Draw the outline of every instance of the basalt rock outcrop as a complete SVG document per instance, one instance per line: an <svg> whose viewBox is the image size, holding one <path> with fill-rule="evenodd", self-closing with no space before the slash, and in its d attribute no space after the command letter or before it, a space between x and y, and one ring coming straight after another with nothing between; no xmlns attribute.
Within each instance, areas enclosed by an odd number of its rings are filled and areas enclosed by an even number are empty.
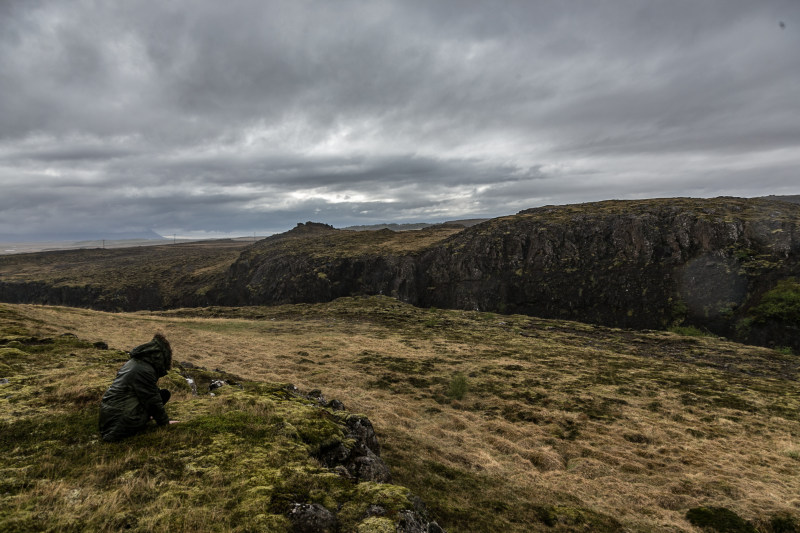
<svg viewBox="0 0 800 533"><path fill-rule="evenodd" d="M207 290L218 283L224 273L248 243L240 241L220 240L172 245L144 246L113 249L94 248L5 255L0 255L0 301L15 303L28 303L85 307L108 311L156 310L180 307L203 306L211 303L206 296Z"/></svg>
<svg viewBox="0 0 800 533"><path fill-rule="evenodd" d="M740 340L799 349L800 287L795 280L800 277L800 205L778 200L726 198L708 199L678 198L635 201L614 201L532 209L470 227L447 238L407 253L381 251L384 243L393 239L390 231L371 232L375 245L348 252L364 234L345 232L320 225L299 225L297 230L256 244L241 254L219 286L209 293L218 303L240 305L328 301L337 297L361 294L387 294L416 305L556 317L629 328L661 328L687 324Z"/></svg>
<svg viewBox="0 0 800 533"><path fill-rule="evenodd" d="M388 468L380 456L380 447L372 425L368 418L360 415L349 415L345 421L347 432L344 440L337 440L328 444L321 449L318 455L321 462L329 468L343 467L342 474L357 481L371 481L381 483L391 482L391 475Z"/></svg>
<svg viewBox="0 0 800 533"><path fill-rule="evenodd" d="M660 328L687 323L726 335L747 338L769 324L776 331L784 327L783 336L775 343L789 344L795 327L788 312L780 326L775 321L779 314L761 312L759 307L765 297L778 288L791 308L795 288L792 281L780 290L780 283L800 274L800 206L782 202L725 198L709 200L674 199L601 203L578 206L546 207L524 211L516 216L496 219L454 237L424 257L426 291L418 304L487 310L565 318L630 328Z"/></svg>
<svg viewBox="0 0 800 533"><path fill-rule="evenodd" d="M102 298L103 290L99 287L92 287L87 285L55 286L51 283L40 281L6 281L0 280L0 301L12 303L31 303L49 305L60 305L78 307L91 307Z"/></svg>
<svg viewBox="0 0 800 533"><path fill-rule="evenodd" d="M339 231L328 225L307 222L286 233L267 238L244 251L229 269L222 283L207 294L217 305L254 305L280 303L317 303L357 294L386 294L412 301L417 299L415 282L419 265L419 252L398 252L385 245L393 243L396 233L389 230L370 232Z"/></svg>

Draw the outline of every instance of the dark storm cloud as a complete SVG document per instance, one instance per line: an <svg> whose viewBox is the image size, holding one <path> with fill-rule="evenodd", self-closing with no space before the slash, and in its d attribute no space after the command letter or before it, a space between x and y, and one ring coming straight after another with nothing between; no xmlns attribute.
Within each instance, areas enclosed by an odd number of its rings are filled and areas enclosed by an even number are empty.
<svg viewBox="0 0 800 533"><path fill-rule="evenodd" d="M124 148L117 148L106 146L89 146L83 147L77 146L75 147L59 147L45 148L29 151L19 151L15 153L7 159L27 160L45 162L51 162L90 161L94 160L101 161L108 161L117 158L122 158L134 155L136 151Z"/></svg>
<svg viewBox="0 0 800 533"><path fill-rule="evenodd" d="M502 2L450 1L228 1L119 2L10 0L0 3L0 232L52 233L57 230L151 228L169 234L282 231L305 219L340 225L501 215L541 204L652 196L796 194L800 141L800 5L794 0L757 2L733 0L651 2L627 1Z"/></svg>

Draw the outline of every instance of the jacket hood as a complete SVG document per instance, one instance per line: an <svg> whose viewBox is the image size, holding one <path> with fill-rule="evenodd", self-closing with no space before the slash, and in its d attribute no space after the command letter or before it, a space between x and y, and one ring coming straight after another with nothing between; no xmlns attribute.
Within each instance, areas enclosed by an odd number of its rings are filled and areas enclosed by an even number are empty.
<svg viewBox="0 0 800 533"><path fill-rule="evenodd" d="M138 359L151 365L154 369L158 377L165 376L172 365L172 352L170 344L164 336L160 334L156 334L150 342L135 347L130 353L131 358Z"/></svg>

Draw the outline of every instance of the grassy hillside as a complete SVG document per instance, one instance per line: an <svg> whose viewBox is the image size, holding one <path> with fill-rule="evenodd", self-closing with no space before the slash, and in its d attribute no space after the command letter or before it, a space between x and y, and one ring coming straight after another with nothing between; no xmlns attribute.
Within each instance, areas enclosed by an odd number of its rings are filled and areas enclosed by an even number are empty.
<svg viewBox="0 0 800 533"><path fill-rule="evenodd" d="M336 514L338 530L380 533L392 530L410 516L417 518L425 515L411 491L401 486L364 480L322 466L320 457L333 446L354 447L350 429L353 423L363 428L363 418L339 409L323 408L317 398L302 397L291 385L247 381L225 372L178 364L159 383L174 392L167 409L179 424L156 428L118 443L102 443L97 430L98 402L118 367L127 360L127 353L84 341L69 332L49 337L61 329L5 306L0 311L0 424L0 529L4 531L291 531L298 505L318 504ZM185 376L192 377L199 394L195 395ZM210 394L211 380L225 381ZM376 505L382 509L369 517L369 509ZM322 533L334 529L314 527Z"/></svg>
<svg viewBox="0 0 800 533"><path fill-rule="evenodd" d="M218 272L224 270L243 248L253 243L245 241L221 240L188 243L113 249L70 250L11 255L0 258L0 273L5 280L12 281L40 280L62 285L82 285L96 283L111 288L120 288L126 285L151 283L176 277L181 274L199 277L205 273Z"/></svg>
<svg viewBox="0 0 800 533"><path fill-rule="evenodd" d="M18 291L19 296L15 301L39 301L91 306L96 308L113 310L120 309L162 308L170 304L190 305L221 277L243 248L250 246L251 242L232 240L219 240L188 243L115 249L71 250L0 256L0 281L10 284L23 284ZM36 289L24 286L28 282L48 288L39 299L35 295ZM62 296L68 289L73 289L73 296ZM31 299L25 299L26 292Z"/></svg>
<svg viewBox="0 0 800 533"><path fill-rule="evenodd" d="M326 225L309 222L298 226L288 232L270 237L257 242L246 253L248 260L257 259L260 255L281 256L298 256L329 260L346 257L350 258L366 255L402 255L419 253L453 235L463 231L464 227L455 225L437 225L418 230L402 231L397 232L386 229L374 231L360 231L338 230Z"/></svg>
<svg viewBox="0 0 800 533"><path fill-rule="evenodd" d="M96 442L96 404L124 358L116 349L128 349L162 330L173 344L175 359L241 376L242 382L292 383L304 390L318 389L372 420L395 483L409 488L427 504L430 515L450 532L545 531L698 531L704 515L721 525L727 509L763 532L796 531L800 516L800 406L797 356L708 337L687 337L665 332L634 332L524 316L415 308L386 297L340 299L327 304L240 308L210 308L153 313L113 314L77 309L20 305L0 305L3 331L0 397L0 523L20 526L78 523L89 529L114 529L129 524L135 529L210 530L228 528L286 530L286 502L298 499L346 508L344 530L353 531L367 501L378 500L393 513L409 504L406 489L344 484L311 457L320 437L307 401L280 397L281 387L248 385L241 391L232 387L213 398L180 393L181 379L170 381L178 394L167 410L183 423L111 446ZM13 337L50 336L52 344L13 343ZM99 351L87 343L105 341L113 350Z"/></svg>

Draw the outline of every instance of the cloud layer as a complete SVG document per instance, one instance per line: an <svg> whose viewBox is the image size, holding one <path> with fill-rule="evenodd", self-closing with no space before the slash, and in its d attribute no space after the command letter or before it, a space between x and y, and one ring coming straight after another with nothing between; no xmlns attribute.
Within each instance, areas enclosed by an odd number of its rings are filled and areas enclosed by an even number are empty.
<svg viewBox="0 0 800 533"><path fill-rule="evenodd" d="M6 0L0 8L0 235L43 236L106 232L110 234L152 229L166 235L253 234L286 230L298 221L319 220L339 226L394 221L435 221L469 216L496 216L539 205L613 198L788 194L800 193L800 4L795 0L754 2L746 0L503 2L431 1L218 1L122 2Z"/></svg>

